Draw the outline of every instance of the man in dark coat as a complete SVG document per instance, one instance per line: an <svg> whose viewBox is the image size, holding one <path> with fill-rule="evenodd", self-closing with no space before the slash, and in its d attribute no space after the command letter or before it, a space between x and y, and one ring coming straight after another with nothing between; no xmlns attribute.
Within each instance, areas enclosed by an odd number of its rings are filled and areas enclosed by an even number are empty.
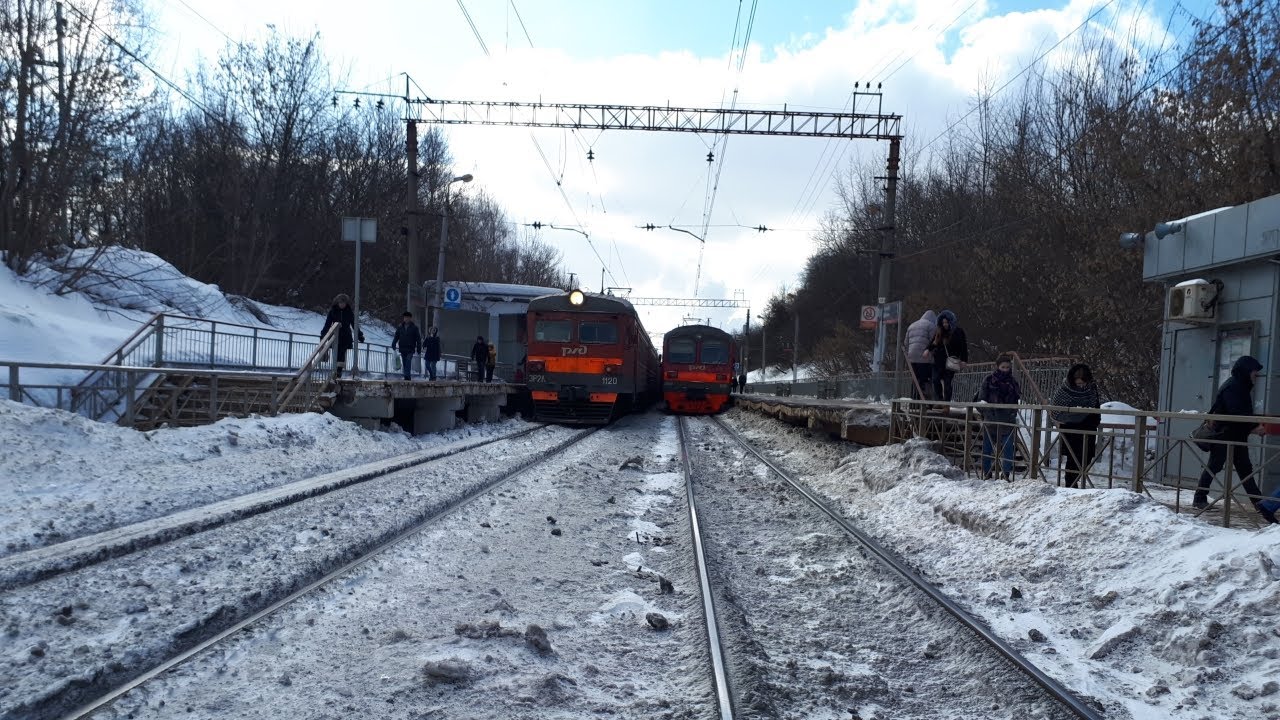
<svg viewBox="0 0 1280 720"><path fill-rule="evenodd" d="M744 393L747 383L747 376L744 372L738 376L738 382L739 394Z"/></svg>
<svg viewBox="0 0 1280 720"><path fill-rule="evenodd" d="M441 347L437 328L433 326L428 329L427 336L423 342L423 352L425 369L431 381L435 381L437 373L437 364L441 358Z"/></svg>
<svg viewBox="0 0 1280 720"><path fill-rule="evenodd" d="M1202 509L1208 506L1208 492L1215 476L1225 465L1229 449L1235 473L1233 485L1242 486L1256 508L1272 523L1276 518L1261 505L1261 496L1255 480L1247 442L1249 434L1263 434L1262 426L1255 422L1245 421L1232 422L1219 421L1214 424L1219 433L1211 448L1207 465L1200 478L1198 488L1193 499L1193 508ZM1256 359L1247 355L1238 359L1233 365L1230 378L1221 385L1209 414L1243 416L1254 416L1252 390L1263 365Z"/></svg>
<svg viewBox="0 0 1280 720"><path fill-rule="evenodd" d="M488 356L488 346L483 336L477 336L477 339L471 350L470 357L476 364L476 376L475 380L478 382L483 380L485 368Z"/></svg>
<svg viewBox="0 0 1280 720"><path fill-rule="evenodd" d="M338 294L334 299L325 321L324 326L320 334L323 339L335 322L340 324L336 347L336 358L334 374L335 379L341 376L346 364L346 353L354 347L353 336L355 321L354 313L350 306L350 298L345 294ZM360 342L365 341L362 331L359 338Z"/></svg>
<svg viewBox="0 0 1280 720"><path fill-rule="evenodd" d="M1062 439L1061 454L1066 460L1065 487L1077 488L1080 476L1092 463L1097 439L1096 432L1101 423L1101 414L1078 412L1063 411L1053 413L1053 419L1057 422ZM1056 390L1050 403L1055 406L1074 408L1100 408L1100 396L1089 366L1083 363L1077 363L1070 368L1062 385Z"/></svg>
<svg viewBox="0 0 1280 720"><path fill-rule="evenodd" d="M952 401L953 393L953 381L957 366L961 369L968 361L967 339L964 330L959 326L955 313L950 310L943 310L939 315L937 321L937 329L930 343L926 349L934 365L933 383L934 387L934 400Z"/></svg>
<svg viewBox="0 0 1280 720"><path fill-rule="evenodd" d="M413 314L407 311L402 314L402 321L395 331L391 344L393 350L398 349L402 359L402 372L405 380L412 380L412 359L421 351L422 339L419 330L413 320Z"/></svg>

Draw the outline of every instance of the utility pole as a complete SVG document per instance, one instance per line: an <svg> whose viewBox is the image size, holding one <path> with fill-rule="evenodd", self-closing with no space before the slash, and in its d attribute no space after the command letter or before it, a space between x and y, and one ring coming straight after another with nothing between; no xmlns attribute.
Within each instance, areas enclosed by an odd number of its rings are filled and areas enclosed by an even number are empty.
<svg viewBox="0 0 1280 720"><path fill-rule="evenodd" d="M895 137L890 140L885 191L885 205L882 217L883 223L881 230L881 245L879 254L877 316L883 315L885 304L889 302L891 290L892 260L895 254L896 236L896 197L899 163L900 139ZM883 370L887 339L885 324L882 317L877 323L875 351L873 358L876 372Z"/></svg>
<svg viewBox="0 0 1280 720"><path fill-rule="evenodd" d="M747 308L746 319L744 326L744 336L741 374L746 375L749 371L749 344L750 322L750 308Z"/></svg>
<svg viewBox="0 0 1280 720"><path fill-rule="evenodd" d="M793 309L794 324L793 337L792 368L792 381L794 385L797 381L798 359L798 344L800 321L798 311Z"/></svg>
<svg viewBox="0 0 1280 720"><path fill-rule="evenodd" d="M406 120L406 148L407 166L406 189L406 234L405 238L407 253L408 270L406 292L406 310L416 313L416 309L412 307L412 294L416 288L422 287L419 254L418 219L418 195L419 183L418 159L419 151L416 124L413 120ZM424 333L429 318L423 317ZM408 81L406 77L406 97L408 97Z"/></svg>

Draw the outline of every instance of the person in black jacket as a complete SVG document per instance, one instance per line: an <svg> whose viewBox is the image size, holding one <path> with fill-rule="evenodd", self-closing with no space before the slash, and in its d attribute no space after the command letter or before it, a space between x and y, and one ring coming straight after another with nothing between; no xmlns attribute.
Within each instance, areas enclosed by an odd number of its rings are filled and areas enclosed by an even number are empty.
<svg viewBox="0 0 1280 720"><path fill-rule="evenodd" d="M953 394L953 381L956 371L968 363L968 351L965 331L959 327L955 313L950 310L944 310L938 315L937 328L927 350L935 368L933 379L935 400L951 401Z"/></svg>
<svg viewBox="0 0 1280 720"><path fill-rule="evenodd" d="M395 331L391 344L393 350L398 349L402 359L402 372L405 380L412 380L412 360L422 349L422 339L418 328L414 322L412 313L407 311L402 314L402 321Z"/></svg>
<svg viewBox="0 0 1280 720"><path fill-rule="evenodd" d="M1062 439L1061 455L1065 460L1065 486L1071 488L1077 487L1081 473L1092 464L1096 445L1096 432L1101 423L1101 414L1061 411L1053 413L1053 418L1058 424ZM1074 408L1100 408L1100 396L1089 366L1083 363L1077 363L1070 368L1063 383L1054 393L1051 404L1055 406Z"/></svg>
<svg viewBox="0 0 1280 720"><path fill-rule="evenodd" d="M437 364L441 358L441 347L437 329L435 326L428 328L427 335L423 342L423 353L425 369L430 381L435 381L437 378Z"/></svg>
<svg viewBox="0 0 1280 720"><path fill-rule="evenodd" d="M470 357L476 364L476 376L475 380L478 382L483 381L485 368L488 356L488 346L483 336L477 336L477 339L471 350Z"/></svg>
<svg viewBox="0 0 1280 720"><path fill-rule="evenodd" d="M1200 478L1198 487L1193 500L1193 508L1200 509L1207 507L1209 490L1215 475L1225 466L1229 448L1236 475L1235 483L1243 487L1254 505L1266 518L1269 514L1259 507L1262 499L1255 480L1247 443L1249 433L1262 435L1262 425L1247 421L1234 422L1220 421L1213 424L1219 434L1209 453L1208 463ZM1263 367L1258 360L1250 356L1243 356L1234 363L1230 378L1222 384L1210 410L1210 414L1253 416L1252 389ZM1275 523L1274 514L1267 519Z"/></svg>
<svg viewBox="0 0 1280 720"><path fill-rule="evenodd" d="M355 321L354 313L350 306L350 298L345 294L338 294L334 299L325 321L324 326L320 334L322 338L326 335L334 323L340 323L336 348L336 358L334 374L335 379L341 377L346 363L346 353L354 347L353 336ZM362 331L359 338L360 342L365 341Z"/></svg>

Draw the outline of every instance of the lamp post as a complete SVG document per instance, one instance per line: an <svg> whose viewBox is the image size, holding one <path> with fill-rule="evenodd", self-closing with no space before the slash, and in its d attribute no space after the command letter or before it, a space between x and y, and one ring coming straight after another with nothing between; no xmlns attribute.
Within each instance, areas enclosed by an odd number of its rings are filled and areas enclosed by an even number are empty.
<svg viewBox="0 0 1280 720"><path fill-rule="evenodd" d="M429 326L439 326L439 314L443 304L443 285L445 253L448 237L448 223L449 213L448 190L449 185L458 182L470 182L474 179L470 173L454 177L446 185L446 193L443 212L435 289L434 307L436 314Z"/></svg>
<svg viewBox="0 0 1280 720"><path fill-rule="evenodd" d="M792 385L797 383L798 358L799 318L797 297L795 293L789 293L788 298L791 302L791 309L794 321L793 334L792 365Z"/></svg>

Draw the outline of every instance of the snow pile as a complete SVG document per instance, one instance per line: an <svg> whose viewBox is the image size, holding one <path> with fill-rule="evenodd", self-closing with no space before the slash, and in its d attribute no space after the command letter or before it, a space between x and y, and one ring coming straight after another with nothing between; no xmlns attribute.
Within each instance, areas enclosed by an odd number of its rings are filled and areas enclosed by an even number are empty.
<svg viewBox="0 0 1280 720"><path fill-rule="evenodd" d="M778 434L776 423L737 413L732 419L758 442L784 452L784 461L816 490L830 497L849 518L893 549L952 596L957 597L1032 660L1084 696L1093 696L1135 718L1250 718L1280 715L1280 567L1280 526L1259 531L1216 528L1125 490L1071 490L1026 480L1011 484L968 479L922 440L845 454L847 447L821 443L800 432Z"/></svg>
<svg viewBox="0 0 1280 720"><path fill-rule="evenodd" d="M67 412L36 408L0 399L0 468L0 557L228 498L282 485L306 477L474 437L487 437L514 431L519 420L465 428L416 438L401 432L369 431L329 415L309 414L229 419L204 427L164 429L143 433L109 424L95 422Z"/></svg>

